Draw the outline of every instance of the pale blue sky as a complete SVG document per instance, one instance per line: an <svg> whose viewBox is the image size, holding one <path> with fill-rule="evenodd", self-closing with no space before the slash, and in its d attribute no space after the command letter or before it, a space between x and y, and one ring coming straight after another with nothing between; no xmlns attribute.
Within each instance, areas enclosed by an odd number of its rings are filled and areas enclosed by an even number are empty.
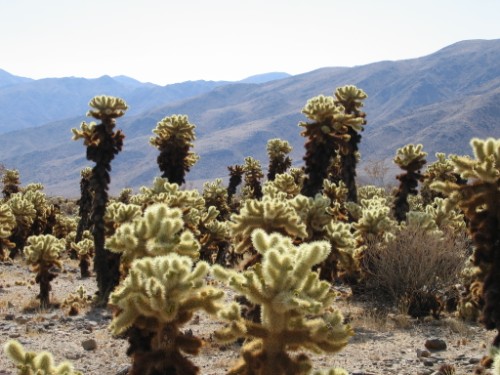
<svg viewBox="0 0 500 375"><path fill-rule="evenodd" d="M239 80L251 75L274 71L282 71L297 74L328 66L355 66L383 60L398 60L426 55L455 42L468 39L500 39L500 0L269 0L4 0L0 0L0 68L16 75L38 78L72 76L92 78L104 75L124 75L162 85L189 80Z"/></svg>

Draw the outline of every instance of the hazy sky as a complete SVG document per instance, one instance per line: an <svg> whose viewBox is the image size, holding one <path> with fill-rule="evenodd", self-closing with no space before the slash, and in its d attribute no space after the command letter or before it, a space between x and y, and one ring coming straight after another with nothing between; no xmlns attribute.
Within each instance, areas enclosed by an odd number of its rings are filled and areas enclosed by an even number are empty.
<svg viewBox="0 0 500 375"><path fill-rule="evenodd" d="M396 60L426 55L455 42L468 39L500 39L500 0L216 0L0 0L0 68L16 75L37 78L71 76L92 78L104 75L124 75L162 85L189 80L239 80L251 75L274 71L282 71L297 74L328 66L355 66L383 60Z"/></svg>

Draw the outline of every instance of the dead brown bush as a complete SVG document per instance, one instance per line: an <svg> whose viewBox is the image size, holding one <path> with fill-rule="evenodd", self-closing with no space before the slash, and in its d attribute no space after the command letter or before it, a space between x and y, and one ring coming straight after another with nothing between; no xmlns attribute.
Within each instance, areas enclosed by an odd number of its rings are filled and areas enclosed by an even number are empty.
<svg viewBox="0 0 500 375"><path fill-rule="evenodd" d="M369 243L365 252L364 261L368 265L365 286L375 297L389 299L391 303L404 304L409 308L412 303L432 306L435 302L421 300L422 296L437 297L444 295L446 291L460 281L460 274L464 267L467 257L468 244L465 233L446 233L442 236L430 233L417 226L411 225L399 230L394 239L387 243L375 242Z"/></svg>

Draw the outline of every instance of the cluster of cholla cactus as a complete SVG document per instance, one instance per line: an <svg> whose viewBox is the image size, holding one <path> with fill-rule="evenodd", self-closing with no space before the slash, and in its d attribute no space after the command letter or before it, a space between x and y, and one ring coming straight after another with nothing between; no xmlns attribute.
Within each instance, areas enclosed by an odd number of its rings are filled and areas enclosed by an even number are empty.
<svg viewBox="0 0 500 375"><path fill-rule="evenodd" d="M341 282L350 285L354 294L367 289L381 271L381 260L388 250L396 249L394 275L409 265L398 263L405 237L417 233L434 245L428 251L439 251L446 241L461 241L449 234L470 231L474 248L473 261L462 272L462 293L452 304L462 317L475 318L482 307L486 328L500 330L500 248L500 199L499 191L500 139L472 140L475 159L437 154L437 161L421 171L426 162L422 145L408 145L398 149L394 162L405 171L397 177L400 187L394 195L373 186L356 186L356 166L360 159L359 146L367 115L360 110L367 95L355 86L338 87L333 96L318 96L309 100L302 111L311 122L300 122L306 141L303 168L292 168L290 143L277 137L266 144L269 158L267 182L260 161L248 156L242 165L230 165L227 188L221 179L205 183L201 192L180 187L199 156L192 151L195 127L185 115L172 115L159 121L149 142L161 151L157 160L162 175L136 193L125 188L115 200L108 196L111 162L123 146L124 134L115 130L115 119L122 116L128 107L122 99L105 96L93 97L88 114L102 123L82 123L80 129L73 129L74 139L82 139L95 166L81 171L78 221L61 213L45 196L39 183L20 187L18 171L3 172L3 198L0 204L0 255L3 260L22 252L37 274L36 282L40 284L40 304L44 309L50 305L49 293L64 251L72 251L79 258L81 277L92 277L90 262L93 257L98 289L97 305L110 307L115 315L110 326L112 334L128 338L132 365L128 374L199 374L199 370L190 357L199 353L203 341L182 329L200 309L227 324L214 335L223 344L245 339L240 357L229 374L310 374L313 366L305 351L333 353L343 349L353 332L333 305L336 294L330 285ZM24 373L76 374L68 363L56 367L48 354L27 353L13 342L5 349ZM429 289L430 282L403 295L413 316L427 315L431 309L437 317L442 308L437 291ZM82 287L62 303L68 314L77 314L90 299ZM234 302L228 302L222 291L206 283L211 276L238 294ZM346 375L341 368L313 374ZM499 335L493 345L500 347ZM240 194L236 189L244 181ZM417 183L423 183L420 195Z"/></svg>
<svg viewBox="0 0 500 375"><path fill-rule="evenodd" d="M302 111L313 123L300 122L299 126L306 128L301 134L309 139L305 143L306 153L304 157L306 177L302 191L304 195L312 197L320 191L332 162L339 154L344 156L342 168L347 181L344 181L349 189L354 189L351 194L355 194L354 182L348 174L353 174L357 162L355 156L360 138L358 134L366 123L365 114L359 111L366 94L352 85L337 89L335 97L321 95L309 100ZM348 153L352 156L347 157Z"/></svg>

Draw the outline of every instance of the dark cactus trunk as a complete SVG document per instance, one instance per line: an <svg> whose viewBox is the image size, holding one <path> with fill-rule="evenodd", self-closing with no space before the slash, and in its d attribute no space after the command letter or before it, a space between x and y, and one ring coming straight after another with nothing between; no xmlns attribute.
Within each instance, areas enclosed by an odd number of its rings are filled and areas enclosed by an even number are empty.
<svg viewBox="0 0 500 375"><path fill-rule="evenodd" d="M331 161L335 156L335 143L330 139L326 139L322 142L318 142L314 138L308 140L305 145L306 150L306 154L303 158L305 162L305 170L306 176L301 193L306 196L313 197L322 190L324 180L327 176Z"/></svg>
<svg viewBox="0 0 500 375"><path fill-rule="evenodd" d="M96 146L91 145L87 149L87 159L95 162L96 164L92 171L92 175L90 179L90 187L94 193L91 220L93 224L93 228L92 232L94 239L95 252L94 263L94 269L96 273L99 297L99 304L104 306L107 302L110 294L114 288L118 285L119 279L119 273L120 255L109 251L105 249L105 225L104 218L106 210L106 205L108 201L108 187L110 180L111 162L121 149L123 144L123 134L119 131L113 132L114 120L107 120L95 127L96 137L99 140Z"/></svg>
<svg viewBox="0 0 500 375"><path fill-rule="evenodd" d="M285 173L289 167L290 167L292 162L290 158L287 156L281 156L281 157L270 160L269 169L267 176L268 180L270 181L274 181L276 175L279 174Z"/></svg>
<svg viewBox="0 0 500 375"><path fill-rule="evenodd" d="M90 218L92 210L92 193L90 187L90 179L82 176L80 183L81 196L77 203L79 204L79 215L80 219L77 227L75 239L75 243L82 241L83 232L90 229Z"/></svg>
<svg viewBox="0 0 500 375"><path fill-rule="evenodd" d="M356 169L357 161L356 154L358 150L358 145L361 139L361 135L351 128L350 127L348 134L350 135L350 139L347 146L349 151L344 155L343 153L341 156L341 178L345 185L348 191L347 200L352 202L357 203Z"/></svg>
<svg viewBox="0 0 500 375"><path fill-rule="evenodd" d="M48 268L45 265L41 264L37 275L35 279L36 283L40 284L40 292L38 296L40 303L40 307L43 309L47 309L50 305L50 301L49 294L50 296L51 287L50 282L54 279L56 275L50 272Z"/></svg>
<svg viewBox="0 0 500 375"><path fill-rule="evenodd" d="M177 183L180 187L185 181L185 174L189 171L189 167L186 165L185 160L189 154L189 145L181 145L177 142L173 141L163 145L160 151L160 154L157 158L157 162L162 173L162 178L166 178L171 183Z"/></svg>

